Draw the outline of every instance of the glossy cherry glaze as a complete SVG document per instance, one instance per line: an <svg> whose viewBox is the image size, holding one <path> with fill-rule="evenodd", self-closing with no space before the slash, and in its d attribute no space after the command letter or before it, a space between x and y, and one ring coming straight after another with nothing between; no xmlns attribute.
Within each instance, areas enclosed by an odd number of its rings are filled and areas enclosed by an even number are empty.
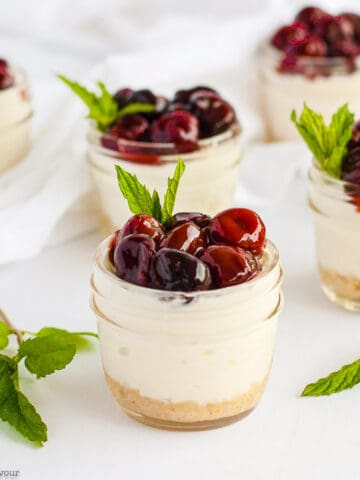
<svg viewBox="0 0 360 480"><path fill-rule="evenodd" d="M197 258L187 253L168 248L162 248L154 257L151 274L153 288L163 289L161 290L182 291L186 292L190 291L205 290L210 288L212 280L208 266Z"/></svg>
<svg viewBox="0 0 360 480"><path fill-rule="evenodd" d="M170 226L171 229L175 228L178 226L188 222L191 222L198 226L202 228L206 227L211 224L212 218L208 215L197 212L179 212L174 214L171 221Z"/></svg>
<svg viewBox="0 0 360 480"><path fill-rule="evenodd" d="M201 254L200 259L209 266L212 278L213 288L221 288L243 283L252 278L258 273L258 266L254 257L250 252L240 248L226 245L211 245Z"/></svg>
<svg viewBox="0 0 360 480"><path fill-rule="evenodd" d="M197 254L207 246L207 237L204 231L200 227L196 225L192 222L186 222L172 229L167 235L161 243L161 247L170 248L183 251L190 254L195 255Z"/></svg>
<svg viewBox="0 0 360 480"><path fill-rule="evenodd" d="M240 208L234 208L221 212L215 216L210 227L210 235L214 243L222 243L239 247L250 250L255 254L260 254L265 244L266 229L261 219L256 213L251 210Z"/></svg>
<svg viewBox="0 0 360 480"><path fill-rule="evenodd" d="M117 275L121 278L132 283L143 286L148 286L150 282L150 272L152 256L155 252L156 246L154 240L148 236L143 234L134 234L126 237L119 241L114 251L114 263Z"/></svg>

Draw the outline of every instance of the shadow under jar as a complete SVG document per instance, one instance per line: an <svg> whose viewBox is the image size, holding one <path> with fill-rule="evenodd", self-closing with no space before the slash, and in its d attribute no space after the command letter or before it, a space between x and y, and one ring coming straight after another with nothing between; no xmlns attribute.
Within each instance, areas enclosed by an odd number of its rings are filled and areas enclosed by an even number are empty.
<svg viewBox="0 0 360 480"><path fill-rule="evenodd" d="M303 70L303 73L297 73L279 72L279 65L284 54L276 49L267 45L260 53L259 75L263 113L265 118L268 136L271 141L288 140L300 140L297 131L290 119L292 110L301 111L305 102L313 109L322 113L326 121L330 121L333 112L345 103L349 103L349 107L355 114L356 118L360 117L360 83L359 58L331 57L297 57L298 68Z"/></svg>
<svg viewBox="0 0 360 480"><path fill-rule="evenodd" d="M309 204L313 214L318 265L322 289L330 300L347 309L351 310L360 311L360 185L335 179L320 169L315 159L309 173L310 186L309 199Z"/></svg>
<svg viewBox="0 0 360 480"><path fill-rule="evenodd" d="M239 285L216 290L192 292L172 292L141 287L122 280L115 275L113 265L109 258L109 238L98 246L91 282L92 291L91 304L97 318L104 373L109 389L124 411L131 417L140 422L154 427L177 430L200 430L220 427L238 420L250 413L260 400L270 374L278 315L282 307L282 297L281 288L282 274L277 250L269 240L261 259L262 269L254 279Z"/></svg>
<svg viewBox="0 0 360 480"><path fill-rule="evenodd" d="M29 93L25 74L20 70L14 68L11 72L14 77L14 84L11 86L0 91L0 173L14 166L23 159L30 149L31 141L31 123L32 111Z"/></svg>
<svg viewBox="0 0 360 480"><path fill-rule="evenodd" d="M161 197L165 194L166 184L166 179L173 175L174 167L180 155L187 167L177 196L177 211L200 211L211 215L232 206L238 175L238 170L242 152L240 127L237 123L224 133L199 141L199 149L190 153L176 153L176 146L172 144L160 144L132 141L116 138L99 132L93 127L88 134L88 151L87 158L91 174L99 200L102 219L102 227L106 233L110 233L119 228L127 220L129 212L127 202L120 194L114 165L119 165L138 177L149 189L157 189ZM104 148L104 138L107 144L112 144L114 148Z"/></svg>

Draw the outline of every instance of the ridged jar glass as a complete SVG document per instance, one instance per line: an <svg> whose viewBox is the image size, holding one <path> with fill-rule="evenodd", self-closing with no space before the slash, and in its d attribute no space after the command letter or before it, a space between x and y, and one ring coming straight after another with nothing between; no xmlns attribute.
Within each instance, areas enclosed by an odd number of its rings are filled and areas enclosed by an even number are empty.
<svg viewBox="0 0 360 480"><path fill-rule="evenodd" d="M88 135L88 163L99 200L103 230L109 234L121 226L128 218L128 204L120 194L114 165L119 165L138 177L150 190L157 188L161 199L167 187L167 178L172 176L179 156L183 159L186 165L186 170L181 182L177 196L176 205L177 211L198 211L212 215L232 206L237 182L239 165L242 151L240 126L236 124L225 133L199 141L199 149L193 152L180 154L174 152L174 144L157 144L116 139L106 135L107 142L113 142L117 149L104 148L104 135L92 128Z"/></svg>
<svg viewBox="0 0 360 480"><path fill-rule="evenodd" d="M192 292L173 292L141 287L122 280L115 275L113 265L109 258L109 237L97 249L91 280L91 304L97 318L101 352L105 376L109 389L123 410L131 417L153 427L180 430L199 430L219 427L237 421L252 411L260 400L268 379L272 362L278 316L282 306L282 295L281 291L282 273L277 250L269 240L261 261L263 270L253 279L240 285L215 290Z"/></svg>
<svg viewBox="0 0 360 480"><path fill-rule="evenodd" d="M318 266L322 288L329 299L343 307L352 310L360 311L360 185L352 184L332 177L322 170L314 159L312 167L309 172L310 187L309 198L309 204L313 214Z"/></svg>

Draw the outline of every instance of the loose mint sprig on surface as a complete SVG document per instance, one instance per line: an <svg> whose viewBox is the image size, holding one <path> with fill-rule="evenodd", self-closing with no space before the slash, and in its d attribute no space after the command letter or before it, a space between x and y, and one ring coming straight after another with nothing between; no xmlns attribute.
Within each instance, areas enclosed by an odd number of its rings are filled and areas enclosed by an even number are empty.
<svg viewBox="0 0 360 480"><path fill-rule="evenodd" d="M180 180L185 170L185 165L182 159L179 157L175 170L173 178L168 178L168 187L164 197L163 205L161 205L158 192L154 189L152 195L145 185L142 185L136 176L123 169L122 167L115 165L120 190L127 201L131 212L135 214L147 214L151 215L157 220L165 226L170 222L174 208L176 196Z"/></svg>
<svg viewBox="0 0 360 480"><path fill-rule="evenodd" d="M307 385L302 393L302 396L322 396L340 392L344 390L352 388L360 383L360 359L350 364L344 366L339 370L329 374L328 376L320 379L317 382Z"/></svg>
<svg viewBox="0 0 360 480"><path fill-rule="evenodd" d="M99 337L94 332L70 332L66 330L53 327L45 327L37 332L20 331L15 328L2 310L0 310L0 349L4 350L8 346L10 337L14 335L17 339L18 349L15 355L5 354L0 354L0 419L8 423L24 437L37 445L42 446L47 440L47 427L33 405L20 390L19 375L20 364L24 359L24 364L28 371L38 378L42 378L66 367L72 360L78 350L88 348L91 344L88 337Z"/></svg>
<svg viewBox="0 0 360 480"><path fill-rule="evenodd" d="M352 129L354 122L354 114L349 111L347 104L343 105L332 117L330 124L326 125L324 121L323 116L315 112L304 103L304 108L298 120L294 109L291 114L291 119L300 134L323 170L330 175L336 178L340 178L342 163L344 158L348 152L347 145L352 135Z"/></svg>
<svg viewBox="0 0 360 480"><path fill-rule="evenodd" d="M112 94L108 91L102 82L96 82L99 88L101 93L100 95L90 91L85 87L76 82L73 81L64 76L59 74L58 77L61 80L86 104L89 109L88 118L95 120L97 128L101 131L104 131L119 118L131 114L148 113L154 111L155 106L147 103L131 103L120 109Z"/></svg>

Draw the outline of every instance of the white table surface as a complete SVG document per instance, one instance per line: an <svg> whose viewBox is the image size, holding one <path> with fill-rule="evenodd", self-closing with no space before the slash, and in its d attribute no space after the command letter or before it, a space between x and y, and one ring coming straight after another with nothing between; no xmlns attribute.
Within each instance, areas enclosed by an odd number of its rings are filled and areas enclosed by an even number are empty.
<svg viewBox="0 0 360 480"><path fill-rule="evenodd" d="M98 350L80 355L63 371L40 381L25 379L22 383L26 393L36 405L48 426L49 441L44 448L33 448L4 424L0 423L0 469L19 469L23 479L103 478L144 479L282 479L359 479L360 423L360 387L326 398L300 398L299 394L307 383L360 356L360 315L343 311L328 302L320 290L315 265L311 219L305 204L305 179L299 178L292 187L285 202L260 212L268 225L269 236L279 247L285 272L285 307L280 319L276 350L271 378L264 396L258 407L250 416L236 424L217 430L194 433L185 433L162 431L143 426L129 419L120 411L108 392L104 382ZM33 260L0 268L0 302L16 326L33 330L45 324L74 329L95 329L95 321L88 304L89 290L88 282L94 248L102 235L94 234L48 250Z"/></svg>

